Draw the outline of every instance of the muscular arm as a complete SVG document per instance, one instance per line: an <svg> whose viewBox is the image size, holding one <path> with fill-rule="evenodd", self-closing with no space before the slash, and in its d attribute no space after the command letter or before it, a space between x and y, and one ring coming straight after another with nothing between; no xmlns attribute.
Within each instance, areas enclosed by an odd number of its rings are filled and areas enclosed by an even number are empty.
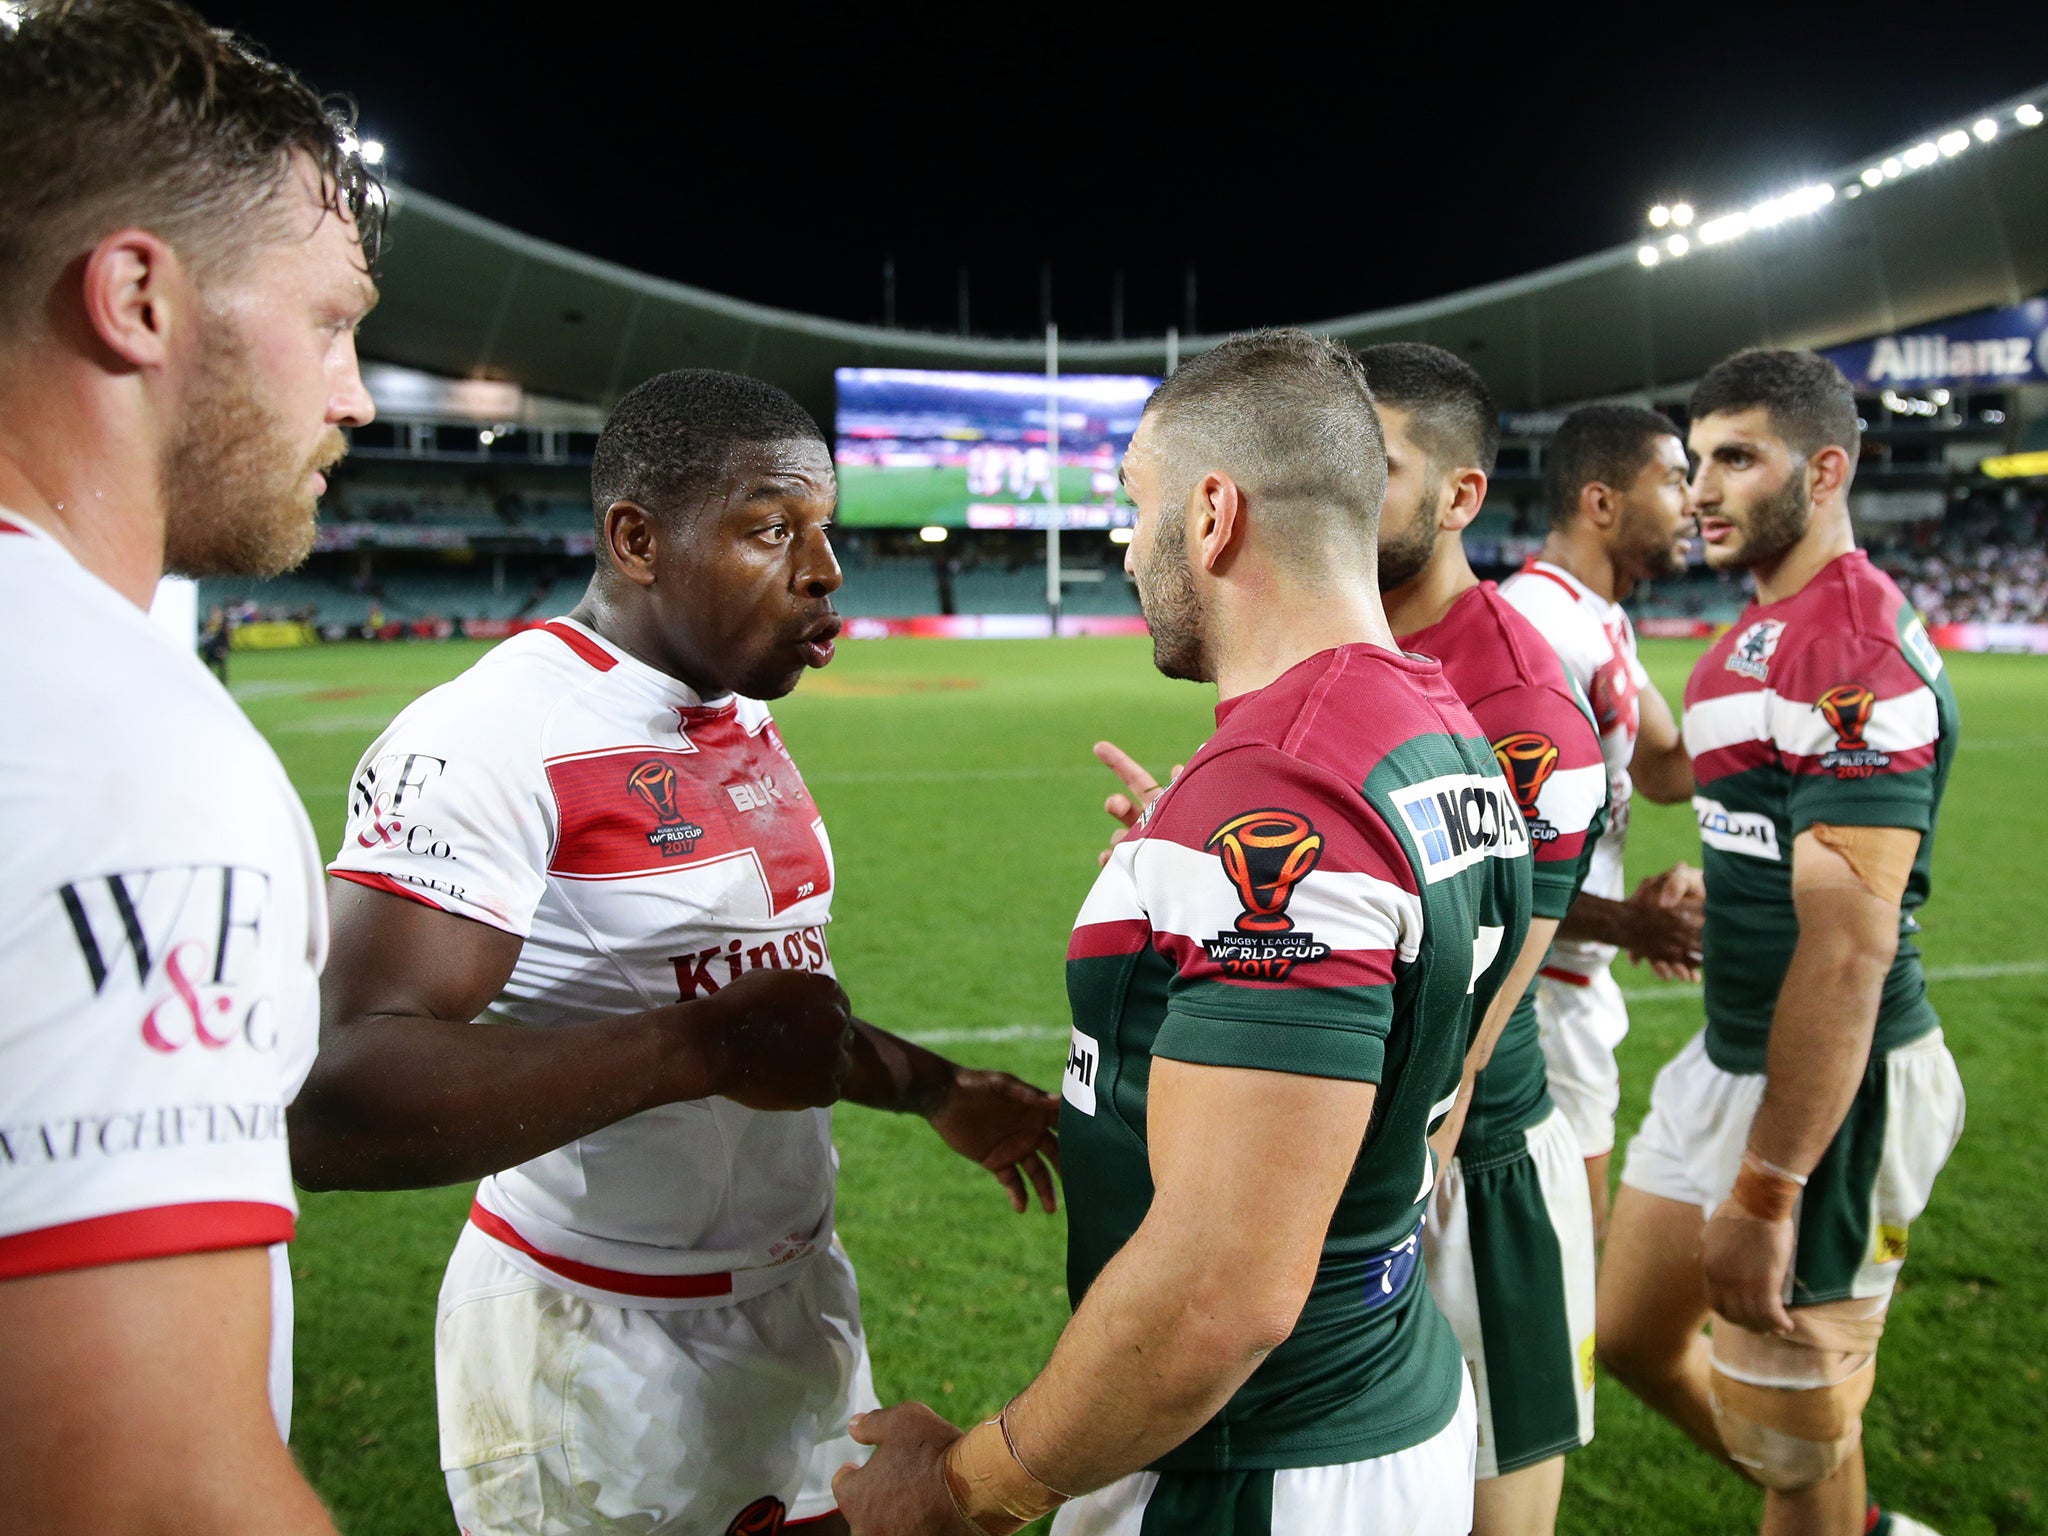
<svg viewBox="0 0 2048 1536"><path fill-rule="evenodd" d="M844 998L826 978L792 971L755 971L707 998L542 1031L475 1021L510 977L522 940L484 924L348 881L329 882L334 943L323 983L320 1052L288 1120L295 1176L308 1188L407 1188L459 1182L508 1168L650 1107L722 1092L767 1109L831 1102L836 1093L830 1020L819 1017L838 995L838 1032L845 1033ZM748 1066L755 1053L772 1061L778 1037L784 1045L778 1069L801 1080L772 1085Z"/></svg>
<svg viewBox="0 0 2048 1536"><path fill-rule="evenodd" d="M1639 731L1629 771L1635 791L1654 803L1669 804L1689 802L1695 788L1692 766L1677 723L1667 702L1653 684L1644 686L1637 698L1640 715Z"/></svg>
<svg viewBox="0 0 2048 1536"><path fill-rule="evenodd" d="M1155 1195L1143 1224L1092 1285L1039 1377L1018 1399L1008 1418L1024 1463L1052 1486L1074 1494L1095 1489L1154 1460L1206 1423L1292 1330L1309 1295L1332 1214L1357 1157L1377 1093L1373 1084L1157 1060L1153 1063L1146 1112Z"/></svg>
<svg viewBox="0 0 2048 1536"><path fill-rule="evenodd" d="M264 1248L247 1248L86 1268L0 1282L0 1527L45 1536L165 1536L200 1530L220 1536L333 1536L333 1527L278 1436L268 1395L270 1265Z"/></svg>
<svg viewBox="0 0 2048 1536"><path fill-rule="evenodd" d="M1816 1165L1842 1123L1868 1063L1883 986L1896 953L1900 906L1898 894L1868 889L1850 862L1809 829L1796 836L1793 847L1793 895L1800 935L1774 1010L1767 1056L1765 1094L1750 1131L1749 1149L1771 1164L1804 1176ZM1909 866L1921 838L1917 831L1897 828L1857 828L1857 836L1889 844L1890 862L1901 871Z"/></svg>

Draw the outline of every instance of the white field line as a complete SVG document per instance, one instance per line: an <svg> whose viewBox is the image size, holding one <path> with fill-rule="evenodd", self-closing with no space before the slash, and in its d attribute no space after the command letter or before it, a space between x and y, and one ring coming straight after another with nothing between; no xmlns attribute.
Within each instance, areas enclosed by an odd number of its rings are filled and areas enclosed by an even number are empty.
<svg viewBox="0 0 2048 1536"><path fill-rule="evenodd" d="M906 1038L925 1045L1018 1041L1050 1041L1068 1038L1068 1029L1038 1024L1010 1024L980 1028L955 1028L908 1032ZM2048 974L2048 961L2017 961L1931 967L1925 972L1930 983L1957 982ZM1642 1003L1699 999L1702 989L1696 984L1652 989L1624 990L1623 997L1633 1003Z"/></svg>

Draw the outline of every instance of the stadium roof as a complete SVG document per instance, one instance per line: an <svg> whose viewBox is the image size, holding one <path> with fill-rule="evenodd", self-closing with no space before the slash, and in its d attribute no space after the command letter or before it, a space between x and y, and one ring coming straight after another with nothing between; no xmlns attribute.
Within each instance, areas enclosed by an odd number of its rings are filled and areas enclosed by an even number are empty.
<svg viewBox="0 0 2048 1536"><path fill-rule="evenodd" d="M2048 84L1941 133L1840 170L1793 195L1730 217L1706 209L1679 257L1666 255L1676 230L1647 231L1655 246L1630 243L1513 279L1422 302L1311 323L1355 346L1400 339L1430 341L1465 356L1483 373L1505 409L1533 409L1686 382L1735 349L1755 344L1829 346L2024 297L2048 287L2048 135L2035 104L2048 102ZM392 235L381 278L384 297L362 337L367 355L459 378L513 379L529 390L603 404L651 373L687 366L720 366L776 380L828 421L836 366L1042 369L1042 343L886 329L757 305L630 270L517 232L414 189L393 188ZM1063 372L1159 372L1165 360L1163 339L1062 343ZM1189 337L1180 345L1193 351L1220 338Z"/></svg>

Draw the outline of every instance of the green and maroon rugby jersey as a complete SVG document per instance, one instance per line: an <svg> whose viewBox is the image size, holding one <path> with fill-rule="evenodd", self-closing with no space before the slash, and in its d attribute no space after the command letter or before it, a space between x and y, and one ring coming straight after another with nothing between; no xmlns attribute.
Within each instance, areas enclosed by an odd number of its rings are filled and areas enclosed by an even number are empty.
<svg viewBox="0 0 2048 1536"><path fill-rule="evenodd" d="M1474 1020L1501 984L1528 926L1529 839L1487 741L1430 660L1354 644L1311 656L1265 688L1220 705L1217 731L1113 854L1077 917L1066 965L1073 1025L1060 1128L1070 1228L1069 1284L1075 1304L1144 1219L1152 1198L1145 1101L1153 1057L1377 1083L1372 1122L1328 1232L1316 1281L1296 1329L1208 1425L1156 1465L1181 1471L1331 1465L1420 1444L1450 1420L1459 1394L1458 1346L1419 1276L1419 1224L1435 1177L1425 1135L1451 1107Z"/></svg>
<svg viewBox="0 0 2048 1536"><path fill-rule="evenodd" d="M1440 659L1446 681L1471 712L1491 743L1530 834L1534 860L1532 916L1561 920L1587 879L1608 809L1609 783L1597 727L1586 700L1541 632L1488 581L1462 593L1437 624L1399 639L1403 649ZM1461 1152L1474 1150L1536 1124L1551 1110L1531 981L1477 1081L1459 1144Z"/></svg>
<svg viewBox="0 0 2048 1536"><path fill-rule="evenodd" d="M1764 1072L1768 1030L1799 933L1791 891L1792 840L1814 823L1909 828L1923 834L1902 906L1900 947L1882 992L1873 1055L1917 1038L1936 1026L1916 944L1917 912L1929 895L1934 829L1957 740L1958 708L1939 653L1898 588L1858 550L1831 561L1793 597L1749 608L1696 665L1686 688L1683 731L1694 769L1707 892L1705 942L1706 1050L1727 1072Z"/></svg>

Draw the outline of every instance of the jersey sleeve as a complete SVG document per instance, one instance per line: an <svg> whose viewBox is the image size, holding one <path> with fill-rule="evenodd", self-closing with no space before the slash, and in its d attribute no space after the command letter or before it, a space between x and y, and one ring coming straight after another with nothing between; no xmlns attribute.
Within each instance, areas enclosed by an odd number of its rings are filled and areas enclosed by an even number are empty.
<svg viewBox="0 0 2048 1536"><path fill-rule="evenodd" d="M1562 918L1582 886L1607 813L1610 783L1593 721L1576 701L1556 689L1538 685L1516 685L1487 696L1470 707L1490 743L1530 834L1534 917Z"/></svg>
<svg viewBox="0 0 2048 1536"><path fill-rule="evenodd" d="M1790 780L1787 809L1792 836L1816 822L1931 831L1937 798L1936 765L1942 731L1936 691L1891 640L1849 632L1816 634L1780 665L1771 720L1773 743Z"/></svg>
<svg viewBox="0 0 2048 1536"><path fill-rule="evenodd" d="M68 760L40 783L10 771L0 783L0 824L19 872L0 907L0 1189L0 1280L162 1257L280 1243L292 1237L296 1212L284 1113L308 1062L317 1013L314 925L325 926L309 876L310 847L284 847L206 823L252 787L218 759L204 799L193 796L190 776L153 775L133 753L120 762ZM196 753L193 741L158 742L166 753ZM119 806L120 828L109 830L102 807Z"/></svg>
<svg viewBox="0 0 2048 1536"><path fill-rule="evenodd" d="M538 746L511 726L526 713L489 710L487 701L437 689L404 712L366 752L350 784L346 830L329 871L334 876L426 904L526 938L544 889L557 821Z"/></svg>
<svg viewBox="0 0 2048 1536"><path fill-rule="evenodd" d="M1379 1083L1392 1021L1395 966L1416 957L1423 913L1413 876L1396 839L1359 795L1331 776L1272 748L1247 745L1198 764L1176 785L1144 838L1128 846L1135 899L1150 924L1153 948L1171 963L1163 1020L1151 1054L1184 1061Z"/></svg>

